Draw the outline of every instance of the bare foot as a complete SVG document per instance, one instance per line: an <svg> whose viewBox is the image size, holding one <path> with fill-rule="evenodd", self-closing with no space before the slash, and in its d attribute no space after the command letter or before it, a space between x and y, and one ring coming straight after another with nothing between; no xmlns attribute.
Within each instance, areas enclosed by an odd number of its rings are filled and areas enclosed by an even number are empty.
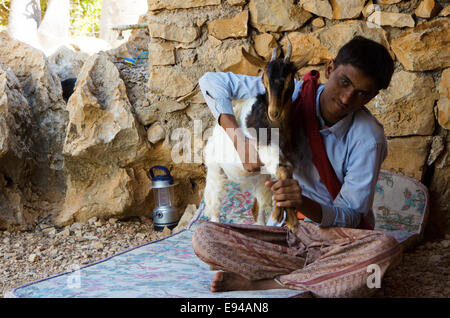
<svg viewBox="0 0 450 318"><path fill-rule="evenodd" d="M271 279L252 281L245 278L237 274L232 273L228 272L224 272L220 271L215 274L213 281L211 284L211 291L214 292L235 291L242 290L254 290L277 289L283 289L284 287L278 284L275 280Z"/></svg>

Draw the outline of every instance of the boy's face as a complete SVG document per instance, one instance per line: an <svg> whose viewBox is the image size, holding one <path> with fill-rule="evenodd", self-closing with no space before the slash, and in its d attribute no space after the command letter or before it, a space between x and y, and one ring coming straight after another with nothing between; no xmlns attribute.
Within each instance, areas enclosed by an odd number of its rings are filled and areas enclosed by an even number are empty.
<svg viewBox="0 0 450 318"><path fill-rule="evenodd" d="M368 76L360 69L355 67L350 64L342 64L335 68L332 60L327 67L325 75L328 81L320 97L320 109L322 117L328 122L333 124L343 118L348 114L357 110L368 102L379 93L374 79Z"/></svg>

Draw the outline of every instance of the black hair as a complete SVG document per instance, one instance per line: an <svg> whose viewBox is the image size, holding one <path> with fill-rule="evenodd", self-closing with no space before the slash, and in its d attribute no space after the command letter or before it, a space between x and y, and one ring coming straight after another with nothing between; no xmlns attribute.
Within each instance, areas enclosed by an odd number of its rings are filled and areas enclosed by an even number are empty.
<svg viewBox="0 0 450 318"><path fill-rule="evenodd" d="M388 87L394 71L394 63L387 49L382 45L372 40L357 35L340 49L334 61L334 67L336 68L340 65L351 64L351 65L360 69L368 76L374 79L376 82L378 90L387 88Z"/></svg>

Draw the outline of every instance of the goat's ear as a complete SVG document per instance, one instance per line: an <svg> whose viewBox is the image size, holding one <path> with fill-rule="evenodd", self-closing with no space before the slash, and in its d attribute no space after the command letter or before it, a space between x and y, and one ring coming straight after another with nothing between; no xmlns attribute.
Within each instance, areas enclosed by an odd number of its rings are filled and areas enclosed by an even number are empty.
<svg viewBox="0 0 450 318"><path fill-rule="evenodd" d="M251 64L264 70L267 63L267 62L250 54L243 48L242 49L242 53L245 59Z"/></svg>
<svg viewBox="0 0 450 318"><path fill-rule="evenodd" d="M294 62L293 62L296 69L298 70L302 68L305 65L312 59L313 55L313 51L311 50L310 50L302 57Z"/></svg>

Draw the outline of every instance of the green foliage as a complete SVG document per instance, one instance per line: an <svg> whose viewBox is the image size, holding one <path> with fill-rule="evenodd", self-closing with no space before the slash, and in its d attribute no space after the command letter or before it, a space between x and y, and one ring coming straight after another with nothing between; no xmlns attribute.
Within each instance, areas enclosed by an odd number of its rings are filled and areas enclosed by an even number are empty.
<svg viewBox="0 0 450 318"><path fill-rule="evenodd" d="M10 4L10 0L0 0L0 30L1 30L7 27L8 25L9 10Z"/></svg>
<svg viewBox="0 0 450 318"><path fill-rule="evenodd" d="M102 0L71 0L71 15L72 35L77 36L81 36L85 35L90 36L97 36L99 33L99 26L102 4Z"/></svg>

